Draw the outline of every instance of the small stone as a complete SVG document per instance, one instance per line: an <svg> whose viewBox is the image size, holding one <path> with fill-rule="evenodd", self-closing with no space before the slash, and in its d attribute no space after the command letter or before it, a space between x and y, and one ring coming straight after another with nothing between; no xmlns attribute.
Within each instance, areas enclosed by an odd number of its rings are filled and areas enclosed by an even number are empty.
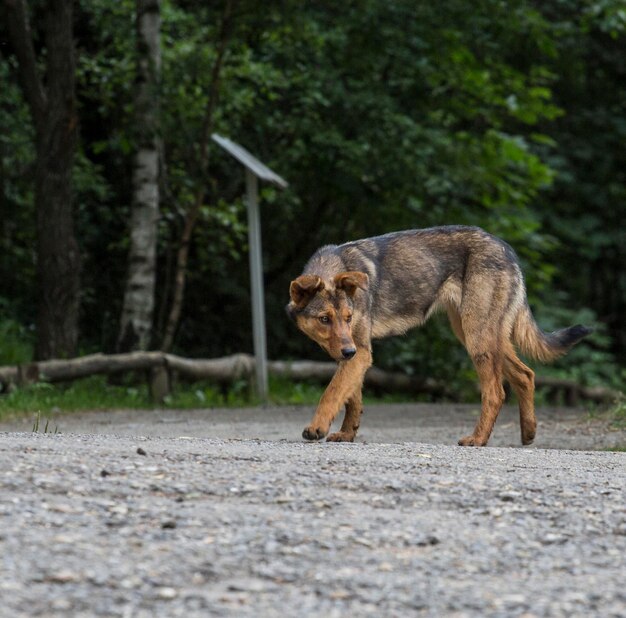
<svg viewBox="0 0 626 618"><path fill-rule="evenodd" d="M176 589L169 587L162 587L157 590L157 598L164 600L170 600L174 599L179 595Z"/></svg>
<svg viewBox="0 0 626 618"><path fill-rule="evenodd" d="M49 506L49 510L55 512L69 514L75 514L81 512L73 507L73 506L65 504L56 504Z"/></svg>
<svg viewBox="0 0 626 618"><path fill-rule="evenodd" d="M53 573L44 578L46 582L56 583L63 584L77 582L81 580L80 574L69 570L63 570Z"/></svg>
<svg viewBox="0 0 626 618"><path fill-rule="evenodd" d="M551 533L547 533L540 541L543 545L557 544L561 544L565 543L566 539L562 536Z"/></svg>
<svg viewBox="0 0 626 618"><path fill-rule="evenodd" d="M146 451L143 448L139 447L138 447L136 452L140 455L145 456L147 455Z"/></svg>
<svg viewBox="0 0 626 618"><path fill-rule="evenodd" d="M227 590L231 592L262 592L268 588L268 583L261 580L250 578L243 578L228 585Z"/></svg>
<svg viewBox="0 0 626 618"><path fill-rule="evenodd" d="M191 582L193 585L198 586L206 583L206 577L201 573L196 572L192 575Z"/></svg>
<svg viewBox="0 0 626 618"><path fill-rule="evenodd" d="M360 537L355 539L355 543L357 543L364 546L369 548L374 547L373 543L367 539Z"/></svg>
<svg viewBox="0 0 626 618"><path fill-rule="evenodd" d="M326 508L330 509L332 506L329 502L320 500L318 500L313 503L315 507L319 509Z"/></svg>

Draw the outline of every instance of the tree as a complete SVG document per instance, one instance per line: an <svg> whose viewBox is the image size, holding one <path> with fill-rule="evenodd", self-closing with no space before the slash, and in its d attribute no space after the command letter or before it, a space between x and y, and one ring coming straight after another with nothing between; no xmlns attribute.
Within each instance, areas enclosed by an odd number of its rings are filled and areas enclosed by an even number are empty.
<svg viewBox="0 0 626 618"><path fill-rule="evenodd" d="M128 263L128 274L117 346L119 352L148 349L151 342L156 277L157 231L159 212L159 89L161 62L160 39L160 0L136 0L136 79L134 99L134 111L136 138L136 149L133 165L133 194L130 233L130 249Z"/></svg>
<svg viewBox="0 0 626 618"><path fill-rule="evenodd" d="M35 205L36 209L38 305L36 357L40 359L73 356L77 347L80 279L80 262L79 249L74 233L72 190L71 176L78 135L78 120L75 96L75 69L73 27L73 0L49 0L43 7L42 29L44 34L45 52L37 56L29 15L25 0L4 0L10 42L19 65L19 78L24 97L29 107L35 130L36 159L35 168ZM40 73L39 65L45 66L44 75Z"/></svg>
<svg viewBox="0 0 626 618"><path fill-rule="evenodd" d="M217 53L211 70L208 91L204 108L197 155L197 176L194 180L196 185L192 203L186 209L182 231L177 253L171 306L165 326L161 349L166 352L171 350L182 310L186 282L189 251L193 233L207 195L206 182L206 176L208 161L209 140L214 124L214 115L218 103L221 73L225 54L232 30L233 10L237 0L226 0L221 18L220 32L217 44Z"/></svg>

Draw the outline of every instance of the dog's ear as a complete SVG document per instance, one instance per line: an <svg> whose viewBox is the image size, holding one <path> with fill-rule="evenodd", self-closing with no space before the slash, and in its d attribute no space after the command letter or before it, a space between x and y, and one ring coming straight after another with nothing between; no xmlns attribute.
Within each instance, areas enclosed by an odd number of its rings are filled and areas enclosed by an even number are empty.
<svg viewBox="0 0 626 618"><path fill-rule="evenodd" d="M306 306L313 296L324 287L324 282L319 276L313 275L302 275L290 283L290 296L295 308L300 309Z"/></svg>
<svg viewBox="0 0 626 618"><path fill-rule="evenodd" d="M357 289L367 291L369 284L369 278L366 273L355 271L351 271L347 272L341 273L334 277L335 288L344 290L349 297L353 297Z"/></svg>

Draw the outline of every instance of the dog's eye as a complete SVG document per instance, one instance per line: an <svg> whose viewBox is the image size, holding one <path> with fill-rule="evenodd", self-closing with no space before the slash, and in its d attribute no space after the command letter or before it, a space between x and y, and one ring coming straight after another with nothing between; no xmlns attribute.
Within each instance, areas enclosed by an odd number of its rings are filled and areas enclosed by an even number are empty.
<svg viewBox="0 0 626 618"><path fill-rule="evenodd" d="M330 320L329 316L321 316L317 319L323 324L327 324L331 321Z"/></svg>
<svg viewBox="0 0 626 618"><path fill-rule="evenodd" d="M351 323L352 320L352 316L350 315L346 317L346 321L347 323Z"/></svg>

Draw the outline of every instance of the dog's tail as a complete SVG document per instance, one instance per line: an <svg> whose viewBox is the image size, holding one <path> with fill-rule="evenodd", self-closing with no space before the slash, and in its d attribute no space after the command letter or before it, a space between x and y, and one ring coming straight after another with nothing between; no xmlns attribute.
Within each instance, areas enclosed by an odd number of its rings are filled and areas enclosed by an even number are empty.
<svg viewBox="0 0 626 618"><path fill-rule="evenodd" d="M576 344L594 330L582 325L577 325L555 331L551 333L545 333L538 326L527 303L524 303L517 316L514 324L512 336L514 341L525 355L545 363L552 361L568 352Z"/></svg>

